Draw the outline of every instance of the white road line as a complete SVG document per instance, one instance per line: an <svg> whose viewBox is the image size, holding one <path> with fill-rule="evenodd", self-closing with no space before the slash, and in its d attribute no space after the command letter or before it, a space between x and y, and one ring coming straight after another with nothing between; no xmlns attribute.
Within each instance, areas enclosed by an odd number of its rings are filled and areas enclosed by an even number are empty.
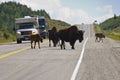
<svg viewBox="0 0 120 80"><path fill-rule="evenodd" d="M88 38L87 38L84 43L82 49L81 55L77 63L73 73L70 80L75 80L79 69L80 65L82 61L83 56L85 48L85 46L88 40Z"/></svg>

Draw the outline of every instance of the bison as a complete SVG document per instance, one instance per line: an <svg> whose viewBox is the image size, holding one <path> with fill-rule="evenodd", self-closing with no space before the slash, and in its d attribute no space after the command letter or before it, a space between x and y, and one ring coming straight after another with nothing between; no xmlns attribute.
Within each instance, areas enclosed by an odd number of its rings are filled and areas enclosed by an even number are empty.
<svg viewBox="0 0 120 80"><path fill-rule="evenodd" d="M95 43L97 41L98 42L102 41L103 43L103 38L105 38L105 35L102 33L95 33L95 38L96 36Z"/></svg>
<svg viewBox="0 0 120 80"><path fill-rule="evenodd" d="M36 42L38 42L38 46L40 49L40 40L42 44L43 40L41 36L39 35L41 34L33 34L35 35L31 35L30 38L31 44L31 48L34 48L35 48L36 44ZM33 46L32 42L33 43L34 41L34 47Z"/></svg>
<svg viewBox="0 0 120 80"><path fill-rule="evenodd" d="M48 34L49 42L49 47L51 47L51 39L53 43L53 45L55 48L59 40L58 36L55 35L57 35L57 31L56 27L54 27L50 30L48 30Z"/></svg>
<svg viewBox="0 0 120 80"><path fill-rule="evenodd" d="M74 47L74 43L75 45L76 40L79 40L79 42L82 42L83 38L84 31L80 30L78 30L77 26L72 26L66 29L59 30L59 32L57 34L59 37L61 41L61 49L63 49L64 48L65 50L65 42L70 42L71 47L72 45L71 49L76 49Z"/></svg>

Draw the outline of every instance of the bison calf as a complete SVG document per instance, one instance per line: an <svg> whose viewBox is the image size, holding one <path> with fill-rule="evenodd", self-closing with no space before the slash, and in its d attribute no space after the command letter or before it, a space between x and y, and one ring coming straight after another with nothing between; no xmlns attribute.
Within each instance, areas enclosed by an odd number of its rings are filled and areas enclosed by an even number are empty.
<svg viewBox="0 0 120 80"><path fill-rule="evenodd" d="M40 41L43 42L43 41L42 37L38 34L34 34L36 35L32 35L30 36L31 44L31 48L36 48L35 47L36 45L36 42L38 42L38 46L40 49ZM34 47L33 46L32 42L33 43L34 41Z"/></svg>
<svg viewBox="0 0 120 80"><path fill-rule="evenodd" d="M97 41L98 42L102 41L103 43L103 38L105 38L105 35L102 33L95 33L95 38L96 36L95 43Z"/></svg>

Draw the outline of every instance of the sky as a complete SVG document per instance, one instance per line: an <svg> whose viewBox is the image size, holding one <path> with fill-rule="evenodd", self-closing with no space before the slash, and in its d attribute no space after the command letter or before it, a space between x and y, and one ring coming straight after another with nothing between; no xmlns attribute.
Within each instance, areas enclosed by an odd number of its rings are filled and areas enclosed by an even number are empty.
<svg viewBox="0 0 120 80"><path fill-rule="evenodd" d="M120 4L120 0L0 0L0 3L3 2L13 1L18 2L22 4L26 5L32 9L32 10L36 10L45 9L48 14L49 12L49 14L52 19L61 20L66 22L72 25L73 24L82 24L80 23L90 24L94 22L96 19L98 23L100 23L114 16L114 14L118 15L119 17L120 13L120 9L119 9L120 7L119 2Z"/></svg>

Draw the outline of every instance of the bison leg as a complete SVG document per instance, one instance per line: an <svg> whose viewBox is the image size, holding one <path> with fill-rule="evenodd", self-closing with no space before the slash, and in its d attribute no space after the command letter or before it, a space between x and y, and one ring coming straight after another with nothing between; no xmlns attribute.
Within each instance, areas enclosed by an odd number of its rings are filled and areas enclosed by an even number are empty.
<svg viewBox="0 0 120 80"><path fill-rule="evenodd" d="M38 40L38 46L40 50L40 42Z"/></svg>
<svg viewBox="0 0 120 80"><path fill-rule="evenodd" d="M62 44L60 45L61 47L62 50Z"/></svg>
<svg viewBox="0 0 120 80"><path fill-rule="evenodd" d="M60 41L58 41L58 46L60 46Z"/></svg>
<svg viewBox="0 0 120 80"><path fill-rule="evenodd" d="M63 39L61 42L61 49L64 47L65 50L65 43Z"/></svg>
<svg viewBox="0 0 120 80"><path fill-rule="evenodd" d="M75 40L74 42L70 42L71 47L72 45L71 49L76 49L74 48Z"/></svg>
<svg viewBox="0 0 120 80"><path fill-rule="evenodd" d="M103 42L103 38L100 38L100 41Z"/></svg>
<svg viewBox="0 0 120 80"><path fill-rule="evenodd" d="M71 48L71 49L75 49L73 45Z"/></svg>
<svg viewBox="0 0 120 80"><path fill-rule="evenodd" d="M97 37L96 36L95 42L99 42L99 38Z"/></svg>
<svg viewBox="0 0 120 80"><path fill-rule="evenodd" d="M64 47L65 50L65 41L63 45Z"/></svg>
<svg viewBox="0 0 120 80"><path fill-rule="evenodd" d="M102 41L101 40L100 36L98 42Z"/></svg>
<svg viewBox="0 0 120 80"><path fill-rule="evenodd" d="M51 40L49 38L49 47L51 47Z"/></svg>
<svg viewBox="0 0 120 80"><path fill-rule="evenodd" d="M34 41L34 50L36 46L36 41Z"/></svg>
<svg viewBox="0 0 120 80"><path fill-rule="evenodd" d="M62 41L60 47L61 45L61 50L62 48L62 44L63 46Z"/></svg>
<svg viewBox="0 0 120 80"><path fill-rule="evenodd" d="M32 45L33 41L31 41L31 48L33 48L33 43Z"/></svg>
<svg viewBox="0 0 120 80"><path fill-rule="evenodd" d="M56 47L56 42L57 41L53 40L53 47Z"/></svg>
<svg viewBox="0 0 120 80"><path fill-rule="evenodd" d="M97 37L96 36L95 43L97 41Z"/></svg>
<svg viewBox="0 0 120 80"><path fill-rule="evenodd" d="M100 38L98 36L97 38L97 42L100 42Z"/></svg>
<svg viewBox="0 0 120 80"><path fill-rule="evenodd" d="M103 43L103 38L101 38L101 39Z"/></svg>

